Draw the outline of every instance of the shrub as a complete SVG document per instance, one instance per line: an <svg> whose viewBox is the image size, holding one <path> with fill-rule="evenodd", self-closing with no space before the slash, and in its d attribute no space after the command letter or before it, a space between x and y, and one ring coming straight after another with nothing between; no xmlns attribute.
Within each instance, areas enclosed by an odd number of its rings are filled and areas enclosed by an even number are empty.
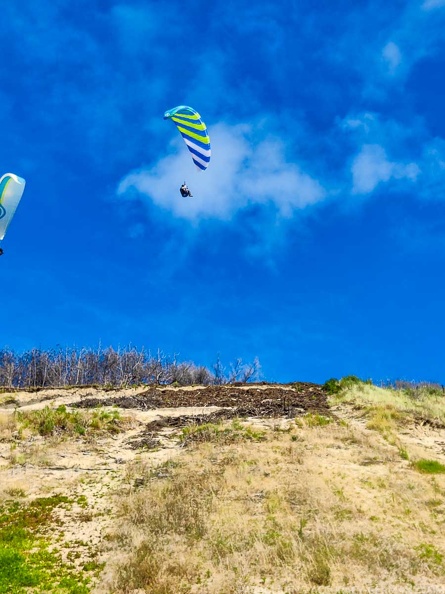
<svg viewBox="0 0 445 594"><path fill-rule="evenodd" d="M343 390L351 388L355 386L362 386L366 384L372 385L372 380L363 380L358 377L354 375L349 375L340 379L332 378L326 381L323 386L326 392L331 395L334 395L339 393Z"/></svg>
<svg viewBox="0 0 445 594"><path fill-rule="evenodd" d="M334 378L331 378L324 383L323 387L326 392L331 395L332 395L336 394L340 392L342 388L340 383L338 379Z"/></svg>

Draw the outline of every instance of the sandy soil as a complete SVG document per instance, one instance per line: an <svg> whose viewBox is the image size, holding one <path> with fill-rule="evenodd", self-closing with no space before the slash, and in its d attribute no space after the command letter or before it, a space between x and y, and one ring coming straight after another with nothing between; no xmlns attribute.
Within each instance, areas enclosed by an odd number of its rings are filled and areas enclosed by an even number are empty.
<svg viewBox="0 0 445 594"><path fill-rule="evenodd" d="M346 444L340 449L332 449L329 460L345 477L356 472L357 464L368 469L374 480L379 473L386 477L388 471L383 462L393 456L390 446L365 427L365 421L351 407L343 406L330 410L326 397L320 386L302 383L296 386L266 385L195 387L175 389L143 387L111 391L89 388L77 388L1 394L0 415L5 418L16 410L33 410L49 406L89 408L100 404L105 407L118 406L122 415L132 418L129 429L122 434L101 436L92 439L49 440L32 436L20 441L13 439L15 460L12 456L11 440L0 441L0 498L5 498L14 490L23 489L27 499L58 493L66 495L78 502L69 510L59 511L62 526L56 527L67 551L77 550L79 566L90 558L107 562L110 550L105 536L113 522L113 496L124 486L131 491L141 479L141 470L161 468L163 463L181 454L182 446L177 437L177 428L193 422L203 422L206 418L242 416L259 426L277 427L286 425L291 417L311 411L346 419L353 429L366 439L380 439L381 460L367 460L365 455L358 463L357 449ZM401 434L402 442L419 457L434 458L445 464L445 428L426 425L412 425ZM398 459L393 472L403 472L409 462ZM357 492L358 503L367 495ZM363 506L371 505L363 499Z"/></svg>

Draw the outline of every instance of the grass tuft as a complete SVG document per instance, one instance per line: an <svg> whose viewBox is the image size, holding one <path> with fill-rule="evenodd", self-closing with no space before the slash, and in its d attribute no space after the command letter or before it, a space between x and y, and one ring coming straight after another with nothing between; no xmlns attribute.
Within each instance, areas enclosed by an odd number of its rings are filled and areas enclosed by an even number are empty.
<svg viewBox="0 0 445 594"><path fill-rule="evenodd" d="M258 430L251 426L243 424L239 420L234 419L229 426L223 423L216 424L212 423L205 423L201 425L191 425L183 429L180 438L184 445L196 444L206 442L224 444L233 444L245 441L264 441L266 438L266 431Z"/></svg>
<svg viewBox="0 0 445 594"><path fill-rule="evenodd" d="M58 435L79 436L83 436L91 432L98 432L117 433L122 430L125 424L125 420L121 418L119 411L117 410L108 411L103 409L96 409L92 411L83 411L77 410L71 411L67 410L66 406L62 405L54 409L48 406L40 410L26 411L18 411L14 414L21 429L29 429L44 437Z"/></svg>
<svg viewBox="0 0 445 594"><path fill-rule="evenodd" d="M311 413L308 413L303 417L305 422L308 427L321 427L326 426L332 423L333 419L329 417L323 415Z"/></svg>
<svg viewBox="0 0 445 594"><path fill-rule="evenodd" d="M412 464L413 467L420 472L428 474L440 474L445 473L445 466L439 462L435 460L423 459L418 459L420 460L413 461Z"/></svg>

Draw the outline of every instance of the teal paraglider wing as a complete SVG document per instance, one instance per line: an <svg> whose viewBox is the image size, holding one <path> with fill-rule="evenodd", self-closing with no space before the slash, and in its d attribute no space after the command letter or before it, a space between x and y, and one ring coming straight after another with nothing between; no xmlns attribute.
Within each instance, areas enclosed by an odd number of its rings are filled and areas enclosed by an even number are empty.
<svg viewBox="0 0 445 594"><path fill-rule="evenodd" d="M189 106L179 106L165 112L164 119L171 119L175 124L178 130L181 134L190 152L195 165L201 170L205 170L209 165L211 154L210 140L205 123L203 122L199 113Z"/></svg>
<svg viewBox="0 0 445 594"><path fill-rule="evenodd" d="M9 173L3 175L0 179L0 240L3 240L7 229L13 217L22 196L25 186L25 180L13 174Z"/></svg>

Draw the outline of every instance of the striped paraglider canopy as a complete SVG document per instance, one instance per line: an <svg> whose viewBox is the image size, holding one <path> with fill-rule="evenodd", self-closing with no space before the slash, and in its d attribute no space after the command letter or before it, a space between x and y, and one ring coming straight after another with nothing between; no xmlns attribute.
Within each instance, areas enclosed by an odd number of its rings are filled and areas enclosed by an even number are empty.
<svg viewBox="0 0 445 594"><path fill-rule="evenodd" d="M25 180L16 175L11 173L6 173L0 179L0 240L3 240L7 229L13 217L22 196L25 186Z"/></svg>
<svg viewBox="0 0 445 594"><path fill-rule="evenodd" d="M205 123L203 122L199 113L189 106L179 106L165 112L164 119L171 119L175 124L182 136L191 154L193 161L199 170L205 170L209 165L211 154L210 140Z"/></svg>

